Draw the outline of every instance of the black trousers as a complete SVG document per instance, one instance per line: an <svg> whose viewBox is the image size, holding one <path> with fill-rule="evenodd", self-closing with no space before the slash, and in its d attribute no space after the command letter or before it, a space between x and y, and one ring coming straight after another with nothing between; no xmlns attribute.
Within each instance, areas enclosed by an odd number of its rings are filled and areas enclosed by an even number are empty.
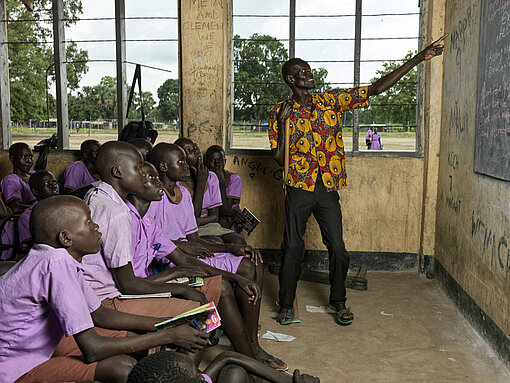
<svg viewBox="0 0 510 383"><path fill-rule="evenodd" d="M282 261L279 276L279 299L281 307L286 308L292 307L299 278L301 274L301 265L303 261L305 248L303 238L309 216L313 213L319 225L323 243L328 249L329 257L330 303L341 303L346 301L345 279L349 268L350 258L346 250L342 235L342 215L337 192L327 192L319 175L313 192L305 191L292 187L288 187L285 202L285 229L282 247Z"/></svg>

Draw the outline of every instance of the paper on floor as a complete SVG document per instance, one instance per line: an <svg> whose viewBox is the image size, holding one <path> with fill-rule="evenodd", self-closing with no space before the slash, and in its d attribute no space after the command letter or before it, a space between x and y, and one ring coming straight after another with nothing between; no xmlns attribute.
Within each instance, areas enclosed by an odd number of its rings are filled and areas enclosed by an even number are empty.
<svg viewBox="0 0 510 383"><path fill-rule="evenodd" d="M279 333L272 332L268 330L265 334L261 335L263 339L274 340L278 342L289 342L295 340L296 338L290 335Z"/></svg>
<svg viewBox="0 0 510 383"><path fill-rule="evenodd" d="M335 313L335 311L329 307L325 306L316 306L306 305L306 309L308 312L317 313Z"/></svg>

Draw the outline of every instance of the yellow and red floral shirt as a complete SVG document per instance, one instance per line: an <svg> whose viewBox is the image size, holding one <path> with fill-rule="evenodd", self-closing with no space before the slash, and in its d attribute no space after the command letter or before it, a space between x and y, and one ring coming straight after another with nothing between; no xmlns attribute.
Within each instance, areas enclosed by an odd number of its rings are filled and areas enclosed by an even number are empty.
<svg viewBox="0 0 510 383"><path fill-rule="evenodd" d="M309 110L295 101L290 118L290 144L289 173L285 181L287 185L309 191L314 191L317 175L321 175L323 183L328 191L338 190L347 185L347 177L345 169L345 153L342 132L342 113L346 111L369 106L368 97L368 86L345 89L329 89L325 93L312 94L313 110ZM274 106L269 113L269 138L271 150L276 148L278 135L277 114L283 101Z"/></svg>

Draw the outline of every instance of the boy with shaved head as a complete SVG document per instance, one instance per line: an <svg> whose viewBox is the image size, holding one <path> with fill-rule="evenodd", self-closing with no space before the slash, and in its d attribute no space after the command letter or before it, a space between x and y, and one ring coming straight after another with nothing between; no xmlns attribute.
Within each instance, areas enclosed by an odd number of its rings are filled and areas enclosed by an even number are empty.
<svg viewBox="0 0 510 383"><path fill-rule="evenodd" d="M131 225L130 212L124 201L128 194L136 194L145 192L145 175L142 170L143 158L136 148L129 143L112 141L103 144L97 154L96 167L101 177L101 181L85 195L85 201L91 209L91 216L99 226L103 236L103 243L99 256L91 255L83 258L85 277L105 306L132 313L165 316L174 316L211 301L218 302L221 291L221 277L206 279L202 292L186 286L152 281L136 277L133 270L132 242L130 229ZM163 301L159 298L147 299L132 299L122 300L118 298L121 294L145 294L167 292L184 299L170 298Z"/></svg>
<svg viewBox="0 0 510 383"><path fill-rule="evenodd" d="M0 317L10 319L0 322L0 381L24 383L31 382L93 381L125 382L136 360L127 354L170 343L192 350L201 349L206 345L206 335L186 325L156 333L154 325L162 319L129 315L104 308L95 294L84 280L80 262L85 255L97 252L101 245L101 234L90 216L90 212L86 204L78 198L70 196L54 196L41 201L34 207L30 221L30 228L35 244L23 262L19 262L0 278ZM148 334L126 337L126 331L113 331L119 329L140 332ZM100 329L93 326L108 328L113 330Z"/></svg>
<svg viewBox="0 0 510 383"><path fill-rule="evenodd" d="M31 175L29 181L29 185L32 192L37 199L39 201L59 194L59 188L58 183L54 175L50 171L44 170L39 170ZM32 210L34 206L32 206L21 214L18 221L18 234L21 251L25 253L29 250L32 245L32 239L29 228L29 222Z"/></svg>
<svg viewBox="0 0 510 383"><path fill-rule="evenodd" d="M67 167L64 173L64 192L67 194L74 190L90 184L97 181L97 172L94 165L96 156L101 144L96 140L84 140L80 147L82 159L79 161L74 162Z"/></svg>
<svg viewBox="0 0 510 383"><path fill-rule="evenodd" d="M139 150L143 157L144 161L149 161L151 152L153 148L153 146L151 142L146 139L142 138L135 138L127 142L133 145Z"/></svg>
<svg viewBox="0 0 510 383"><path fill-rule="evenodd" d="M13 172L2 179L1 186L3 198L9 208L16 214L20 213L32 205L36 200L29 187L28 180L30 176L33 163L33 152L27 144L23 143L15 143L9 147L9 158L13 167Z"/></svg>
<svg viewBox="0 0 510 383"><path fill-rule="evenodd" d="M216 257L207 257L201 261L215 268L222 270L223 278L231 281L239 287L239 278L255 282L261 288L263 273L260 254L248 246L229 244L215 244L205 241L198 236L196 219L193 213L193 203L189 192L186 187L182 186L181 181L187 177L189 171L184 150L180 146L166 143L159 143L153 150L151 160L157 169L164 188L163 189L165 194L161 200L152 202L147 213L160 227L165 236L174 241L181 251L196 257L214 252ZM252 303L240 287L235 289L236 296L249 337L258 358L274 368L279 369L286 369L286 363L268 354L259 346L257 338L260 309L260 301L256 300ZM179 260L174 260L174 253L168 257L179 265ZM181 258L180 262L190 262Z"/></svg>
<svg viewBox="0 0 510 383"><path fill-rule="evenodd" d="M103 234L103 242L100 257L86 256L83 260L86 278L102 301L104 306L136 314L174 316L210 301L215 301L222 319L222 324L237 351L255 358L255 354L249 342L241 315L235 301L232 289L228 282L223 283L220 276L205 278L204 285L197 290L180 284L168 283L164 279L152 280L148 278L140 278L135 275L133 267L133 260L130 210L124 201L128 194L138 195L144 193L146 188L146 179L143 170L143 157L132 144L121 142L107 142L100 148L96 160L96 166L102 180L86 194L85 200L90 206L92 218L97 222ZM169 292L184 299L170 298L163 300L157 298L147 299L119 299L119 294L144 294ZM259 292L257 286L249 285L257 299ZM176 247L170 243L167 251L172 252ZM172 279L170 273L167 278Z"/></svg>

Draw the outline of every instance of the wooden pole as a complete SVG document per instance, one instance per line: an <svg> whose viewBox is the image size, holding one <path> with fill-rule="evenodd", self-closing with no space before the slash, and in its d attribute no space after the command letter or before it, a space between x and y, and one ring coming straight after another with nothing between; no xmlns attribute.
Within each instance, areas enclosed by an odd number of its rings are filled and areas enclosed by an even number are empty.
<svg viewBox="0 0 510 383"><path fill-rule="evenodd" d="M285 138L284 159L284 182L285 194L286 196L287 188L287 179L289 172L289 165L290 149L289 144L290 146L290 119L287 119L285 123Z"/></svg>
<svg viewBox="0 0 510 383"><path fill-rule="evenodd" d="M7 23L6 0L0 0L0 18L4 21L0 21L0 124L1 134L0 132L1 145L0 149L8 149L11 144L10 105L9 82L9 69L8 56L7 33Z"/></svg>
<svg viewBox="0 0 510 383"><path fill-rule="evenodd" d="M290 119L287 119L285 123L285 137L284 160L284 182L285 196L287 192L288 183L287 185L287 179L289 172L289 168L290 146ZM296 294L293 304L294 316L295 321L299 321L299 312L297 296L297 289Z"/></svg>
<svg viewBox="0 0 510 383"><path fill-rule="evenodd" d="M127 109L126 62L126 47L125 8L125 0L115 0L115 22L116 44L116 74L117 96L117 127L119 136L122 130L128 121L126 115Z"/></svg>
<svg viewBox="0 0 510 383"><path fill-rule="evenodd" d="M67 81L66 60L65 26L63 21L64 17L64 4L63 0L53 0L52 4L53 16L53 29L54 51L55 74L56 90L57 116L57 124L58 146L59 150L69 149L69 130L68 107Z"/></svg>

